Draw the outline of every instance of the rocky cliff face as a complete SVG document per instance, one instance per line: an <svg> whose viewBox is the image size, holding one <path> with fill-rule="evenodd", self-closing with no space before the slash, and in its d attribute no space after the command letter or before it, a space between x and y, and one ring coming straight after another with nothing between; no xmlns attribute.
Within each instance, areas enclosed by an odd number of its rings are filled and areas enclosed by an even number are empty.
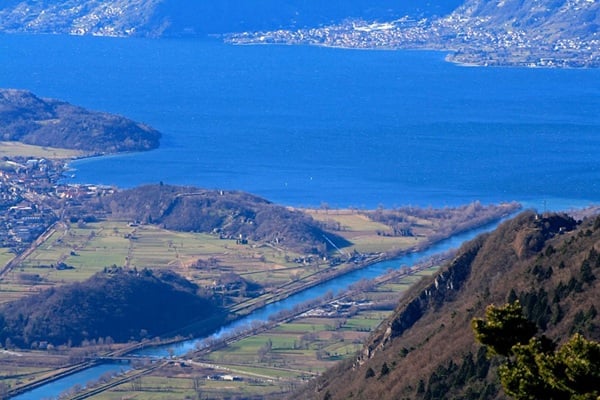
<svg viewBox="0 0 600 400"><path fill-rule="evenodd" d="M361 364L367 359L372 357L375 351L384 349L393 339L401 336L406 331L413 327L425 314L438 312L446 305L456 300L463 288L472 277L472 269L475 263L489 257L490 247L503 243L507 248L502 250L507 252L515 262L531 257L541 251L548 240L560 234L571 231L576 228L577 224L573 219L562 215L551 214L543 217L528 212L521 215L518 219L499 228L495 233L482 235L466 245L455 259L414 296L401 305L389 320L384 329L380 329L379 335L375 335L371 343L366 346L359 360ZM481 268L477 264L474 268ZM476 276L481 274L480 270Z"/></svg>
<svg viewBox="0 0 600 400"><path fill-rule="evenodd" d="M412 300L406 307L396 318L392 320L383 337L381 348L395 338L401 336L405 331L411 327L430 309L436 310L446 302L451 301L457 295L468 278L471 272L472 263L481 245L481 241L475 241L472 246L455 259L452 262L446 270L441 272L434 278L433 282L422 291L419 296Z"/></svg>
<svg viewBox="0 0 600 400"><path fill-rule="evenodd" d="M506 399L500 387L495 364L486 357L485 350L476 343L471 327L471 320L484 314L486 306L520 300L527 318L535 322L540 331L560 344L576 331L593 340L600 339L600 321L597 310L600 306L600 252L596 248L600 242L600 218L587 220L578 225L570 216L554 214L539 215L533 212L526 212L504 223L495 231L481 236L463 246L454 260L442 268L439 273L413 287L400 303L393 314L372 336L356 359L325 373L291 398L340 399L444 399L453 398Z"/></svg>

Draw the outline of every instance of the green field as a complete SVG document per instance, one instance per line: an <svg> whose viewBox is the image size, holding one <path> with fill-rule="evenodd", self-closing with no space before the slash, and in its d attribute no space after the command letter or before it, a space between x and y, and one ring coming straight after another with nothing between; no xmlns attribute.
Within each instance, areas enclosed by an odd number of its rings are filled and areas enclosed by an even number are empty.
<svg viewBox="0 0 600 400"><path fill-rule="evenodd" d="M0 265L5 265L11 260L14 258L15 254L10 251L10 249L6 248L0 248Z"/></svg>
<svg viewBox="0 0 600 400"><path fill-rule="evenodd" d="M199 370L186 367L172 367L169 371L169 376L159 376L155 375L145 376L133 382L125 383L101 394L91 397L95 400L111 400L134 399L154 400L175 399L220 399L227 398L230 393L235 393L232 398L262 397L267 394L280 393L282 389L289 390L290 384L283 381L270 381L258 378L246 378L241 381L234 382L219 380L210 380L206 379L207 374L226 373L226 371Z"/></svg>
<svg viewBox="0 0 600 400"><path fill-rule="evenodd" d="M54 159L70 159L82 157L89 154L83 151L39 146L29 145L17 142L12 142L0 141L0 156L5 157L28 157Z"/></svg>
<svg viewBox="0 0 600 400"><path fill-rule="evenodd" d="M221 240L215 235L169 231L151 225L131 226L127 222L110 220L95 223L66 225L57 223L54 231L47 240L29 254L19 267L7 273L0 285L0 293L13 293L8 297L12 300L22 294L53 285L84 280L107 267L118 266L141 269L148 268L155 270L166 269L176 272L202 286L211 286L225 273L230 272L268 288L275 288L314 274L314 270L286 261L295 258L298 254L280 251L272 247L253 244L240 245L231 240ZM213 260L214 266L195 267L198 260ZM233 298L234 302L261 301L243 296ZM0 257L7 263L12 256L7 253L0 253ZM61 262L72 268L64 269L56 268Z"/></svg>
<svg viewBox="0 0 600 400"><path fill-rule="evenodd" d="M353 244L347 251L356 250L363 253L379 253L393 251L405 250L418 245L426 240L425 236L404 237L400 236L389 236L381 235L380 233L390 234L392 229L388 226L370 219L366 216L354 210L332 210L310 209L305 211L316 220L323 222L330 226L340 226L336 233L344 237ZM418 220L414 222L424 226L432 225L427 221Z"/></svg>
<svg viewBox="0 0 600 400"><path fill-rule="evenodd" d="M306 284L319 281L323 273L336 273L353 265L343 264L332 269L327 262L315 260L312 264L298 264L291 261L302 255L260 243L237 244L232 240L222 240L216 235L170 231L151 225L133 225L125 221L106 220L87 224L57 224L49 238L30 253L19 267L7 273L0 285L0 302L12 300L24 294L58 284L81 281L108 267L121 266L140 269L149 268L154 270L167 269L183 276L203 287L211 287L219 282L224 273L232 273L251 283L259 284L265 294L259 297L252 297L244 292L226 292L227 303L235 312L283 297ZM347 230L364 250L396 249L413 242L415 238L394 238L377 236L373 231ZM351 229L369 229L382 228L381 224L370 222L360 215L342 215ZM69 268L55 268L62 263Z"/></svg>
<svg viewBox="0 0 600 400"><path fill-rule="evenodd" d="M176 272L203 287L218 286L223 274L232 273L252 284L258 284L264 294L259 297L251 296L242 291L222 292L228 297L227 304L235 312L245 312L252 307L284 297L308 284L319 282L324 275L340 273L354 265L344 264L331 268L327 261L315 259L309 264L293 263L294 259L305 255L285 250L263 243L236 244L234 240L222 240L216 235L170 231L151 225L133 225L125 221L108 220L99 222L83 224L73 224L59 223L47 240L32 251L18 267L8 272L0 283L0 302L8 301L53 285L84 280L107 267L115 266L141 269L148 268L155 270L166 269ZM377 233L390 231L388 227L352 210L305 210L308 214L321 221L338 225L340 234L353 242L353 246L345 251L357 250L366 253L405 250L423 241L424 237L402 237L382 236ZM0 262L7 263L12 255L0 252ZM20 146L5 143L6 146L18 148ZM65 264L68 268L55 268Z"/></svg>
<svg viewBox="0 0 600 400"><path fill-rule="evenodd" d="M116 386L91 398L98 399L122 399L207 398L216 399L257 397L262 398L281 398L311 378L331 367L341 360L352 358L362 349L363 343L369 336L392 311L380 308L383 303L396 302L401 295L412 283L434 272L438 267L431 267L415 273L393 275L383 283L372 286L368 292L357 293L355 301L362 305L353 313L341 313L328 316L300 316L289 322L279 324L263 332L232 343L221 349L192 360L186 357L174 361L150 374ZM118 237L116 230L126 229L126 224L100 230L98 225L74 230L72 237L82 239L93 229L98 232L90 243L120 243L120 240L109 240L101 236ZM179 245L183 248L203 242L212 252L219 248L219 241L201 236L192 235L179 238ZM21 369L17 372L23 377L30 372L32 377L47 371ZM236 376L236 381L224 380L222 376ZM151 229L147 237L156 239L155 230ZM53 241L65 236L57 233ZM39 251L56 251L52 248ZM343 301L352 301L351 296Z"/></svg>
<svg viewBox="0 0 600 400"><path fill-rule="evenodd" d="M291 379L299 383L308 377L325 370L341 359L353 356L361 347L362 342L381 321L368 312L361 312L347 321L325 318L299 318L290 323L282 324L266 332L239 341L208 355L203 361L239 371L247 371L274 379ZM378 317L384 317L379 312Z"/></svg>
<svg viewBox="0 0 600 400"><path fill-rule="evenodd" d="M56 354L49 354L46 352L30 351L22 352L18 350L13 351L0 349L0 384L10 385L11 388L22 386L38 379L50 376L62 370L62 367L56 367L56 365L65 365L68 361L68 357Z"/></svg>
<svg viewBox="0 0 600 400"><path fill-rule="evenodd" d="M246 338L230 345L225 348L211 353L200 361L210 363L225 369L235 370L244 377L243 371L270 378L275 381L286 380L299 385L308 378L325 370L341 360L354 357L362 348L362 344L369 336L390 314L392 310L371 309L367 307L350 316L344 315L336 315L329 317L300 317L288 322L279 324L265 332ZM399 275L384 283L374 286L371 291L357 295L361 299L370 299L374 307L379 302L397 301L405 290L415 282L439 269L435 266L410 274ZM226 393L232 396L241 394L232 387ZM268 388L264 388L265 393L273 394L278 392L268 392Z"/></svg>
<svg viewBox="0 0 600 400"><path fill-rule="evenodd" d="M305 265L290 261L302 255L259 243L238 244L232 240L222 240L217 235L176 232L149 225L134 225L124 221L108 220L94 223L56 224L46 240L27 254L20 266L7 272L0 283L0 303L55 285L83 280L108 267L121 266L130 268L174 271L203 287L215 286L224 275L231 274L261 285L266 294L258 297L247 297L242 293L227 293L230 309L235 310L244 306L258 305L285 296L308 282L319 280L322 274L354 266L345 264L332 268L324 261ZM365 307L347 315L340 314L327 317L303 317L278 325L267 331L236 342L188 365L161 369L132 383L122 384L94 398L103 399L138 398L194 398L199 392L210 398L257 396L273 396L290 390L329 368L339 361L354 356L371 333L391 312ZM362 252L374 252L405 249L424 239L412 237L394 237L377 235L386 227L361 215L341 212L335 215L345 237L353 241L354 247ZM422 276L432 273L433 269L389 281L361 292L357 301L388 304ZM211 374L229 374L242 377L237 381L207 380L206 363L215 367ZM0 253L0 258L5 264L13 257L9 252ZM319 218L334 218L329 213L326 217L318 213ZM33 377L41 371L32 371Z"/></svg>

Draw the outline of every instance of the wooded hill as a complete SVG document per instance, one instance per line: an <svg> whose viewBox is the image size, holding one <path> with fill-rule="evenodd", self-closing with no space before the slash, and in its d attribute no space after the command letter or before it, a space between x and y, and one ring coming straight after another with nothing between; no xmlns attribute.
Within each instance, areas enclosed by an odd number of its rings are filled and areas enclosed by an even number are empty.
<svg viewBox="0 0 600 400"><path fill-rule="evenodd" d="M23 348L36 348L44 343L55 345L71 344L78 345L85 341L110 340L121 342L151 338L177 330L202 320L205 329L217 328L223 321L226 313L209 299L197 296L198 286L171 272L154 273L150 270L124 270L120 268L113 268L97 274L85 281L52 288L7 304L0 308L0 339L3 344L10 343Z"/></svg>
<svg viewBox="0 0 600 400"><path fill-rule="evenodd" d="M11 89L0 89L0 141L17 141L27 144L88 151L98 153L107 153L148 150L158 147L161 134L157 131L143 124L138 123L117 115L90 111L59 100L40 98L28 91Z"/></svg>
<svg viewBox="0 0 600 400"><path fill-rule="evenodd" d="M471 326L471 319L484 316L488 304L502 305L519 299L527 318L536 323L539 332L561 345L575 333L580 333L588 339L598 341L600 337L600 322L597 311L600 307L600 290L598 280L600 273L600 218L586 220L579 224L565 215L538 215L533 212L525 212L514 219L504 223L496 231L481 236L462 246L457 256L437 274L413 287L401 302L394 313L373 335L358 358L342 364L327 372L291 398L298 399L502 399L507 398L500 385L497 373L498 361L487 358L485 349L476 343Z"/></svg>
<svg viewBox="0 0 600 400"><path fill-rule="evenodd" d="M326 232L321 224L302 212L292 210L247 193L235 191L206 190L197 188L166 185L160 184L143 186L128 190L119 191L112 196L103 199L105 209L111 213L113 217L158 225L167 229L180 231L213 233L227 239L267 242L279 247L291 249L302 252L326 255L329 249L330 241L340 248L350 245L345 239L333 233Z"/></svg>

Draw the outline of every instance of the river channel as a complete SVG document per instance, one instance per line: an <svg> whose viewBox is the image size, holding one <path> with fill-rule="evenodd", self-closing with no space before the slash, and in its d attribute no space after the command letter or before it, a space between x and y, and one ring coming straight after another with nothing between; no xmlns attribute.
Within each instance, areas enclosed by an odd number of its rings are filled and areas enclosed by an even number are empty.
<svg viewBox="0 0 600 400"><path fill-rule="evenodd" d="M494 229L498 223L493 223L479 228L455 235L437 243L423 251L410 253L396 259L379 262L341 276L295 294L283 300L269 304L240 319L222 327L211 335L168 345L145 348L130 354L142 357L165 358L171 356L181 356L192 350L196 349L202 342L211 337L218 338L240 330L241 328L268 321L270 317L311 300L321 297L331 291L334 295L348 289L352 285L363 279L373 279L386 273L391 269L395 270L411 266L432 256L458 247L464 242L473 238L479 234ZM16 400L28 400L51 399L56 398L61 394L77 385L83 387L88 383L94 381L107 374L119 374L130 370L131 366L120 363L109 363L96 366L55 381L12 398Z"/></svg>

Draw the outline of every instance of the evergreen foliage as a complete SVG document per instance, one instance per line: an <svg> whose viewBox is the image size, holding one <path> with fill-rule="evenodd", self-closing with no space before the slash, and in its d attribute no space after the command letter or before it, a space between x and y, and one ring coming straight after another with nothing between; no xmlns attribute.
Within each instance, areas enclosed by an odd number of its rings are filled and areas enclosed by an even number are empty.
<svg viewBox="0 0 600 400"><path fill-rule="evenodd" d="M476 339L494 353L504 357L504 363L498 368L500 380L506 394L518 400L533 400L542 399L553 400L582 399L597 399L600 394L600 343L588 340L579 334L573 335L568 342L556 350L554 344L544 336L538 337L534 336L536 331L529 328L534 324L529 323L522 314L520 303L516 302L500 307L489 306L486 312L487 320L473 319L473 328Z"/></svg>
<svg viewBox="0 0 600 400"><path fill-rule="evenodd" d="M490 354L507 356L511 354L514 345L525 343L535 334L536 330L535 326L523 316L522 309L519 301L502 307L498 307L491 305L486 308L486 319L475 318L472 322L472 326L477 340L488 347Z"/></svg>

